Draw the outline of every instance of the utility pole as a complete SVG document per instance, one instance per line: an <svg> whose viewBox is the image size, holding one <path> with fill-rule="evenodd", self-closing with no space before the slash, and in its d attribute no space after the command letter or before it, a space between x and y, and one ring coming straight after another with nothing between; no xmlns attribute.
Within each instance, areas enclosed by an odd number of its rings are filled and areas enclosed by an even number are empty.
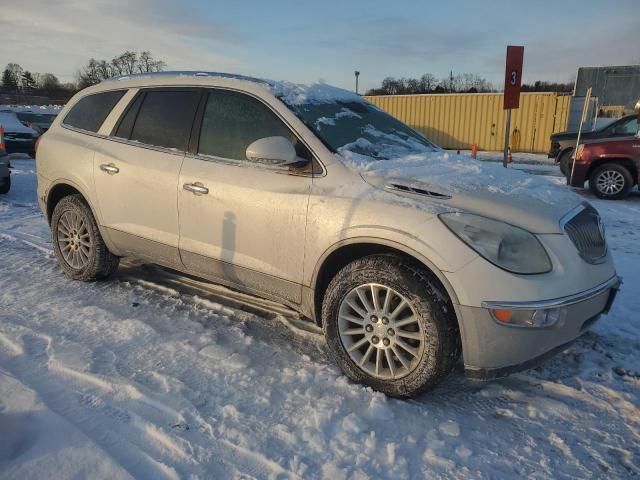
<svg viewBox="0 0 640 480"><path fill-rule="evenodd" d="M355 93L358 94L358 81L360 73L359 71L355 71Z"/></svg>

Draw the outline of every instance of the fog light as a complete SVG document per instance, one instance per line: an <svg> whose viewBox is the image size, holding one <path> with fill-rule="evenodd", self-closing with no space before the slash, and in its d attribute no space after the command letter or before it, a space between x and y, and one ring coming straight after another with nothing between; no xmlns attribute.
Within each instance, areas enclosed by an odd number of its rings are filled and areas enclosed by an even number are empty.
<svg viewBox="0 0 640 480"><path fill-rule="evenodd" d="M551 326L557 323L564 315L565 310L561 309L528 310L520 309L490 309L492 317L500 324L524 327L542 328Z"/></svg>

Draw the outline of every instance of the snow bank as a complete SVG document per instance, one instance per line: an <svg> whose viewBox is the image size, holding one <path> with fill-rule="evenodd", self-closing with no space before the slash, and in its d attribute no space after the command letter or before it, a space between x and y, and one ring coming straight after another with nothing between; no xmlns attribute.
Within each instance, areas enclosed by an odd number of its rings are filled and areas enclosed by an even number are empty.
<svg viewBox="0 0 640 480"><path fill-rule="evenodd" d="M610 247L625 283L611 311L571 346L538 368L492 382L471 382L455 370L434 391L409 401L394 400L347 380L327 357L320 334L298 335L283 325L293 314L285 307L268 311L269 302L244 304L246 296L156 268L123 263L114 279L96 283L74 282L63 276L54 259L47 221L38 209L34 160L19 160L14 163L12 191L0 197L0 451L0 478L53 478L105 478L201 479L252 478L303 479L528 478L637 478L640 472L638 427L640 423L640 317L640 251L637 246L640 221L638 195L617 203L593 199L606 224Z"/></svg>
<svg viewBox="0 0 640 480"><path fill-rule="evenodd" d="M55 115L59 114L62 109L65 105L0 105L0 113L4 110L8 110L14 112L30 112L44 114L50 114Z"/></svg>

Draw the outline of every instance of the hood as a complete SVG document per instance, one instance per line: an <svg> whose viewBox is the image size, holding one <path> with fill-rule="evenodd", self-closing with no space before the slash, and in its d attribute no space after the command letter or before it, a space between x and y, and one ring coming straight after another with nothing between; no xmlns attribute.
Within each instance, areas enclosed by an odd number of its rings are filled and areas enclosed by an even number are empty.
<svg viewBox="0 0 640 480"><path fill-rule="evenodd" d="M561 233L560 220L568 212L583 202L582 198L572 192L564 185L558 185L547 179L509 168L505 169L501 164L477 161L468 155L451 155L443 151L414 154L392 159L363 161L362 156L342 151L343 162L360 173L365 182L375 187L424 201L500 220L538 234Z"/></svg>

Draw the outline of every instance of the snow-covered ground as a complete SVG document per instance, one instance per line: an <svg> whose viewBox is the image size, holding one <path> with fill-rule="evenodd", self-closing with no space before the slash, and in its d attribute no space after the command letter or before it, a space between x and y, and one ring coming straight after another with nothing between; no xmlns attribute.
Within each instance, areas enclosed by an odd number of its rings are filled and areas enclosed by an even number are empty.
<svg viewBox="0 0 640 480"><path fill-rule="evenodd" d="M13 479L46 478L328 478L332 480L378 478L628 478L640 476L640 246L640 193L620 202L601 202L583 193L603 214L617 267L626 281L612 312L573 345L540 368L488 383L472 382L456 371L432 392L410 401L394 400L348 381L326 357L322 335L284 307L238 294L147 265L127 263L112 280L90 284L67 281L53 259L47 224L36 206L34 160L13 159L13 189L0 199L0 477ZM560 184L553 167L517 166Z"/></svg>

